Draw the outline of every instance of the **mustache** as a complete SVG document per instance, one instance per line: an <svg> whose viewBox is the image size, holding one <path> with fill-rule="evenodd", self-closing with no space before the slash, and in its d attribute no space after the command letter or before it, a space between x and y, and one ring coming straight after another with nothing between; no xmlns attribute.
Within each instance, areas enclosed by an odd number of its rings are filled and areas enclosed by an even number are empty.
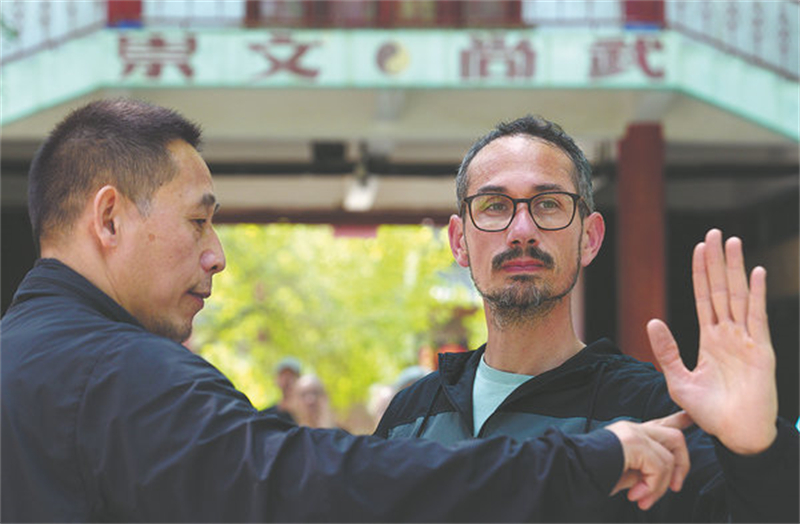
<svg viewBox="0 0 800 524"><path fill-rule="evenodd" d="M212 292L212 281L209 279L192 288L191 292L197 294L206 296L210 296Z"/></svg>
<svg viewBox="0 0 800 524"><path fill-rule="evenodd" d="M530 246L525 249L521 247L516 247L508 250L495 256L492 261L492 267L495 271L501 269L503 264L513 259L521 258L525 255L530 258L540 261L546 269L552 269L554 265L553 257L541 249L537 246Z"/></svg>

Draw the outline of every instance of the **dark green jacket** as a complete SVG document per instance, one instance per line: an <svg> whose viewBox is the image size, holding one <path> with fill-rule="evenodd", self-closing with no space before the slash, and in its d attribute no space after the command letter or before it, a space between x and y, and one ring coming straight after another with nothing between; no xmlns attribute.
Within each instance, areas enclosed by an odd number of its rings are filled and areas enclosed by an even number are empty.
<svg viewBox="0 0 800 524"><path fill-rule="evenodd" d="M554 427L568 434L583 434L618 420L644 421L665 416L680 409L670 399L663 375L652 366L623 355L610 340L602 339L589 346L559 367L534 378L519 386L484 423L478 438L506 436L521 440L536 438ZM779 435L774 445L758 457L743 457L732 454L717 441L696 427L685 431L692 462L692 470L680 494L669 493L646 514L627 501L622 494L608 501L592 520L632 522L645 520L677 522L690 521L765 521L798 522L798 431L784 421L778 420ZM482 347L473 352L441 354L439 369L398 394L389 406L376 431L377 435L391 439L415 437L449 444L474 440L472 398L473 383L478 365L484 351Z"/></svg>

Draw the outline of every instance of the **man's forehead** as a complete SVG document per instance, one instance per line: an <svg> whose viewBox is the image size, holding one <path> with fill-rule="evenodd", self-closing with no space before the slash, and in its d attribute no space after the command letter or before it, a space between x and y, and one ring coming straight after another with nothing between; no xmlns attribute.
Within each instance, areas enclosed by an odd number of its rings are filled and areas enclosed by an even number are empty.
<svg viewBox="0 0 800 524"><path fill-rule="evenodd" d="M561 157L564 161L572 165L572 160L566 152L557 145L542 138L519 134L500 137L485 145L475 156L470 164L470 168L476 165L480 165L485 162L490 162L498 160L494 157L509 158L525 158L547 154L554 154Z"/></svg>
<svg viewBox="0 0 800 524"><path fill-rule="evenodd" d="M484 191L499 191L524 178L530 178L529 184L531 190L564 190L573 191L575 183L574 165L571 158L556 145L536 137L521 135L514 135L499 138L488 144L476 154L468 169L469 192Z"/></svg>

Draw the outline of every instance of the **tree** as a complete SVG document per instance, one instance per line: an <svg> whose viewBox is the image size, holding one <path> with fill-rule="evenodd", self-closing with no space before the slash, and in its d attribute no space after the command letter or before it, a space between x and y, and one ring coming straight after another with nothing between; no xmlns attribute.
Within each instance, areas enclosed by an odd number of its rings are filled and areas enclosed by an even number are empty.
<svg viewBox="0 0 800 524"><path fill-rule="evenodd" d="M431 327L443 323L454 308L476 300L469 292L449 293L446 302L441 299L441 286L451 286L440 275L454 265L444 230L418 226L380 226L374 238L337 238L331 226L277 224L266 226L251 225L221 226L217 228L229 262L226 270L215 278L214 293L198 319L190 345L220 368L260 408L277 401L279 393L273 384L272 368L283 356L296 356L325 382L333 406L339 411L366 399L370 384L393 382L401 369L416 363L418 347L432 343Z"/></svg>

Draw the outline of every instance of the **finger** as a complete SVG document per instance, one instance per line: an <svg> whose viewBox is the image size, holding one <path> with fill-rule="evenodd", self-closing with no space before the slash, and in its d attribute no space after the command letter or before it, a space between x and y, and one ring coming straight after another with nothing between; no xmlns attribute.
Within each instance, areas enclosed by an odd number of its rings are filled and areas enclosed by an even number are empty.
<svg viewBox="0 0 800 524"><path fill-rule="evenodd" d="M675 464L670 482L670 489L675 492L681 491L685 479L691 468L691 461L688 449L685 443L685 439L681 433L680 435L680 443L677 448L672 449L673 455L675 459Z"/></svg>
<svg viewBox="0 0 800 524"><path fill-rule="evenodd" d="M730 237L725 244L725 254L727 274L727 278L730 294L730 301L731 315L734 321L741 324L746 324L749 296L747 279L742 250L742 243L740 239L735 237Z"/></svg>
<svg viewBox="0 0 800 524"><path fill-rule="evenodd" d="M680 411L666 417L645 422L649 436L657 441L671 453L674 461L674 467L669 485L673 491L680 491L684 480L690 469L690 459L684 436L681 430L691 426L693 422L690 416L685 411Z"/></svg>
<svg viewBox="0 0 800 524"><path fill-rule="evenodd" d="M674 462L672 473L669 484L669 487L676 492L682 489L683 483L690 470L690 458L683 434L678 429L673 429L667 434L665 434L663 440L659 439L659 442L671 452Z"/></svg>
<svg viewBox="0 0 800 524"><path fill-rule="evenodd" d="M643 511L647 511L659 500L663 493L659 494L651 494L646 495L639 499L637 503L639 508Z"/></svg>
<svg viewBox="0 0 800 524"><path fill-rule="evenodd" d="M638 506L642 511L646 511L650 509L661 497L665 493L661 493L657 495L655 494L651 494L642 498L638 502Z"/></svg>
<svg viewBox="0 0 800 524"><path fill-rule="evenodd" d="M715 323L716 320L711 302L708 280L705 264L705 256L706 244L701 242L694 248L692 263L692 277L696 308L699 325L702 326Z"/></svg>
<svg viewBox="0 0 800 524"><path fill-rule="evenodd" d="M629 470L624 472L618 481L614 488L610 494L610 496L614 496L621 491L631 488L640 482L640 477L638 471Z"/></svg>
<svg viewBox="0 0 800 524"><path fill-rule="evenodd" d="M682 410L665 417L649 421L648 423L681 430L685 429L694 424L694 422L689 414Z"/></svg>
<svg viewBox="0 0 800 524"><path fill-rule="evenodd" d="M654 439L649 447L650 453L646 455L641 468L641 482L629 490L629 500L638 501L639 507L646 510L654 504L668 489L674 466L674 459L671 453Z"/></svg>
<svg viewBox="0 0 800 524"><path fill-rule="evenodd" d="M751 271L747 324L747 329L751 337L755 340L762 343L770 344L770 338L766 306L766 271L763 267L759 266Z"/></svg>
<svg viewBox="0 0 800 524"><path fill-rule="evenodd" d="M649 435L645 424L634 423L627 421L618 421L605 428L616 435L622 447L624 459L623 470L620 478L611 493L612 496L628 488L628 498L632 501L630 490L643 481L643 473L647 470L652 477L654 472L662 471L663 467L658 467L653 464L663 462L657 451L667 452L655 439ZM650 486L654 481L648 480L645 485Z"/></svg>
<svg viewBox="0 0 800 524"><path fill-rule="evenodd" d="M682 361L677 344L669 329L663 321L657 319L653 319L648 322L646 327L652 350L655 357L667 381L668 387L675 385L686 379L689 372Z"/></svg>
<svg viewBox="0 0 800 524"><path fill-rule="evenodd" d="M712 303L717 320L722 321L730 319L729 302L729 293L727 279L726 268L722 244L722 232L717 229L711 229L706 236L705 263Z"/></svg>
<svg viewBox="0 0 800 524"><path fill-rule="evenodd" d="M628 491L627 499L633 502L637 502L650 495L650 488L644 481L640 480Z"/></svg>

